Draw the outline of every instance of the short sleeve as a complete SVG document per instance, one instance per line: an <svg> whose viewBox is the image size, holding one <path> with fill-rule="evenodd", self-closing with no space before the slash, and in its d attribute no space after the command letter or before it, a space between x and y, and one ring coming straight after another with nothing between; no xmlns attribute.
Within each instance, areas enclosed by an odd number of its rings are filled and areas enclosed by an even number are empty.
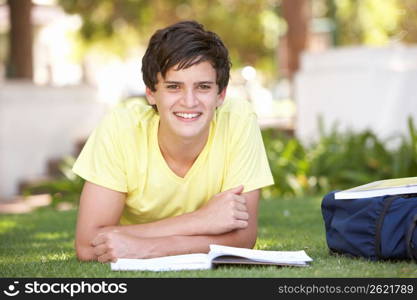
<svg viewBox="0 0 417 300"><path fill-rule="evenodd" d="M223 189L226 190L242 184L244 187L244 192L248 192L257 189L274 184L274 182L269 165L261 134L256 114L252 112L244 117L240 116L235 118L234 123L229 127L233 128L233 134L231 135L230 146L228 171L224 182Z"/></svg>
<svg viewBox="0 0 417 300"><path fill-rule="evenodd" d="M106 116L102 120L89 137L86 143L78 157L73 167L73 172L88 181L107 188L121 192L127 192L127 183L125 161L122 149L122 145L123 133L120 126L119 118L114 110Z"/></svg>

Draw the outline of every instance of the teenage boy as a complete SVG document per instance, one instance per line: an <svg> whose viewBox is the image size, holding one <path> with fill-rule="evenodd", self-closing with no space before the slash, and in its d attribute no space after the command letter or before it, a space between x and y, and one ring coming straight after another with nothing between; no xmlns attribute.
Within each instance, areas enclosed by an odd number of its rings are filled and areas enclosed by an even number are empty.
<svg viewBox="0 0 417 300"><path fill-rule="evenodd" d="M201 252L208 252L210 243L252 248L256 242L258 201L260 196L260 188L273 184L272 178L255 113L247 101L224 100L229 79L230 63L227 50L219 37L194 21L187 21L178 23L157 31L152 36L142 62L142 69L148 103L136 102L120 105L105 117L91 135L73 167L74 172L86 180L81 194L75 241L77 257L81 260L113 261L119 258L145 258Z"/></svg>

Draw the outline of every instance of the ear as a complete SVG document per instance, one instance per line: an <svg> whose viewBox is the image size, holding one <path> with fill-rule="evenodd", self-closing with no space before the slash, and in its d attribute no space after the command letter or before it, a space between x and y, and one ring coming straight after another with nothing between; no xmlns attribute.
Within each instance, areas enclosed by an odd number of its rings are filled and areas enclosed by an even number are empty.
<svg viewBox="0 0 417 300"><path fill-rule="evenodd" d="M226 86L220 93L220 94L217 95L216 107L218 107L223 104L226 94L227 88Z"/></svg>
<svg viewBox="0 0 417 300"><path fill-rule="evenodd" d="M154 96L154 92L148 87L146 87L145 94L146 94L146 98L149 104L152 105L156 105L155 97Z"/></svg>

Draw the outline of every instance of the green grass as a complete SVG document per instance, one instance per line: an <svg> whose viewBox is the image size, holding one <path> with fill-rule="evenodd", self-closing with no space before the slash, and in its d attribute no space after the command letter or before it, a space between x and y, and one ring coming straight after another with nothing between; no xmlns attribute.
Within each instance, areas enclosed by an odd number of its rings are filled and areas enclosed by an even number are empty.
<svg viewBox="0 0 417 300"><path fill-rule="evenodd" d="M260 209L258 242L255 248L269 250L305 250L314 260L309 268L263 266L249 267L221 267L213 270L170 272L121 272L111 271L109 265L93 262L78 262L73 251L74 229L76 217L76 210L61 212L56 211L51 208L43 208L29 214L21 215L0 215L0 277L98 277L102 278L129 277L244 277L252 278L257 277L265 278L278 277L411 277L417 277L417 271L416 264L411 262L372 262L362 259L354 259L341 256L329 255L325 239L325 233L320 209L321 197L308 197L306 198L272 199L262 200Z"/></svg>

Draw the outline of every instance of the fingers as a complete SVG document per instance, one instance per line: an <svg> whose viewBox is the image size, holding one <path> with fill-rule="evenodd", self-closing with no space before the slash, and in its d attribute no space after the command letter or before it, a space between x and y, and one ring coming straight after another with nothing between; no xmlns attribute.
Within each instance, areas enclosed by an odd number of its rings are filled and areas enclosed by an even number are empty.
<svg viewBox="0 0 417 300"><path fill-rule="evenodd" d="M113 226L110 226L99 230L98 234L95 237L92 241L91 244L92 246L96 246L100 244L104 243L109 240L109 237L114 233L118 233L119 231L118 229L114 228L111 227Z"/></svg>
<svg viewBox="0 0 417 300"><path fill-rule="evenodd" d="M110 262L116 262L117 260L118 259L114 256L113 256L111 252L107 252L105 253L97 258L98 261L103 263Z"/></svg>
<svg viewBox="0 0 417 300"><path fill-rule="evenodd" d="M247 210L246 204L245 206L244 204L237 202L235 202L235 209L239 211L243 211L246 212Z"/></svg>
<svg viewBox="0 0 417 300"><path fill-rule="evenodd" d="M227 194L227 192L231 192L231 193L239 195L243 192L244 188L244 186L242 185L240 185L236 187L225 191Z"/></svg>
<svg viewBox="0 0 417 300"><path fill-rule="evenodd" d="M219 234L232 231L232 230L244 228L248 227L249 211L247 205L247 201L245 197L241 195L244 189L243 184L234 188L227 190L215 195L200 211L202 216L207 220L204 224L204 232L210 234Z"/></svg>
<svg viewBox="0 0 417 300"><path fill-rule="evenodd" d="M105 233L100 233L92 240L91 244L92 246L96 246L102 244L106 242L107 238Z"/></svg>
<svg viewBox="0 0 417 300"><path fill-rule="evenodd" d="M235 201L236 202L242 204L246 206L246 198L242 196L236 195L234 195L233 198Z"/></svg>
<svg viewBox="0 0 417 300"><path fill-rule="evenodd" d="M234 226L232 226L236 229L242 229L247 227L248 225L249 215L248 210L246 204L246 200L245 198L241 196L235 195L233 203L233 210Z"/></svg>
<svg viewBox="0 0 417 300"><path fill-rule="evenodd" d="M235 214L234 215L235 219L240 220L241 220L245 221L249 219L249 214L246 212L241 211L237 211L233 213Z"/></svg>
<svg viewBox="0 0 417 300"><path fill-rule="evenodd" d="M232 205L233 209L237 210L238 211L242 211L246 212L247 210L246 201L245 197L237 195L235 195L233 196Z"/></svg>
<svg viewBox="0 0 417 300"><path fill-rule="evenodd" d="M234 224L234 228L237 229L243 229L247 227L248 227L248 221L242 220L235 220Z"/></svg>
<svg viewBox="0 0 417 300"><path fill-rule="evenodd" d="M104 254L108 251L108 246L104 244L100 244L100 245L94 247L93 249L94 253L96 256L100 256Z"/></svg>
<svg viewBox="0 0 417 300"><path fill-rule="evenodd" d="M91 243L93 247L94 254L97 256L97 260L100 262L104 263L111 262L115 262L117 259L112 248L109 244L109 237L107 233L105 232L101 232L95 237Z"/></svg>

